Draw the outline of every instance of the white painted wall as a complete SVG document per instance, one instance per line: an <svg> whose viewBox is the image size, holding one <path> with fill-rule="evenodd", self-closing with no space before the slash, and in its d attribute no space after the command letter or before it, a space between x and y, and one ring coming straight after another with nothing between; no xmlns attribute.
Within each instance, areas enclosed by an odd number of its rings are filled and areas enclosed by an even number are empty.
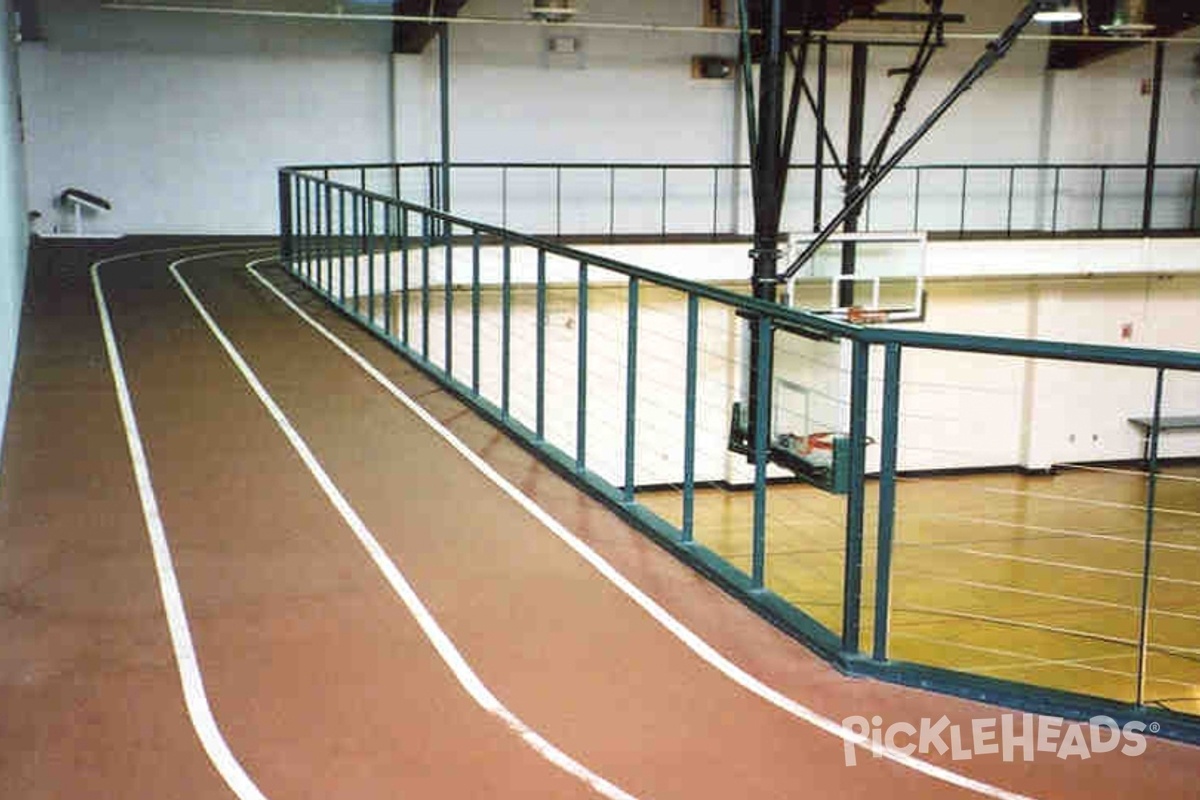
<svg viewBox="0 0 1200 800"><path fill-rule="evenodd" d="M282 163L432 158L439 150L436 44L419 56L390 56L390 26L385 23L296 22L103 11L85 0L46 0L47 43L22 46L29 125L30 200L54 222L50 200L66 185L77 185L113 199L117 208L102 225L131 232L269 232L275 228L273 171ZM553 28L554 35L579 37L578 57L547 56L545 31L537 28L464 25L451 28L451 153L454 160L728 161L746 158L736 80L700 81L689 76L692 55L735 52L733 37ZM967 95L912 155L909 163L1035 161L1041 158L1138 162L1145 154L1148 101L1137 92L1150 52L1137 51L1075 73L1046 76L1044 42L1025 42ZM1200 106L1189 46L1169 49L1162 149L1163 160L1200 161ZM953 42L937 55L899 133L902 137L935 105L984 47L978 40ZM581 19L699 24L702 5L695 0L583 2ZM905 48L877 47L872 50L867 142L877 137L901 82L883 73L911 57ZM510 187L513 227L540 223L550 186L543 179L516 177ZM834 47L829 99L833 136L844 151L849 50ZM972 31L1000 31L1020 2L963 3L949 8L967 13ZM657 187L633 182L621 186L623 214L636 223L657 213ZM474 213L500 191L492 177L455 183L456 209ZM939 209L937 178L929 179L923 227L940 228L957 215L956 203ZM472 0L466 12L475 16L520 17L525 5L517 0ZM724 181L721 219L748 215L747 187ZM796 181L785 227L806 227L808 186ZM895 185L890 210L885 186L873 213L905 215L904 186ZM813 122L804 113L798 136L797 161L813 157ZM1029 223L1048 214L1032 186L1020 190L1030 196ZM985 184L970 214L994 214ZM701 197L709 188L698 184L675 188ZM836 207L839 189L828 186L827 211ZM567 189L578 194L605 190L584 183ZM1176 191L1171 176L1164 176L1164 193ZM595 215L583 205L584 222ZM1125 212L1113 205L1114 221Z"/></svg>
<svg viewBox="0 0 1200 800"><path fill-rule="evenodd" d="M2 452L12 377L18 341L26 270L28 237L24 185L24 171L19 122L18 76L8 14L0 27L0 116L0 456Z"/></svg>
<svg viewBox="0 0 1200 800"><path fill-rule="evenodd" d="M454 158L460 160L568 161L728 161L733 151L734 81L699 81L691 79L691 56L703 52L733 53L728 37L674 36L632 31L608 31L555 28L551 34L538 28L487 28L472 26L453 29ZM702 5L692 0L660 0L654 4L617 0L605 3L593 2L585 11L590 19L606 18L628 20L652 18L670 24L699 25ZM578 37L581 52L577 58L547 57L545 44L549 35ZM471 14L513 14L515 4L504 0L472 0Z"/></svg>
<svg viewBox="0 0 1200 800"><path fill-rule="evenodd" d="M387 160L389 143L387 41L378 27L327 26L96 11L95 7L70 8L51 3L47 13L47 42L23 44L21 51L26 112L30 202L45 215L42 231L67 222L53 200L67 186L76 186L112 200L113 211L89 222L92 228L131 233L270 233L277 228L275 169L291 162Z"/></svg>

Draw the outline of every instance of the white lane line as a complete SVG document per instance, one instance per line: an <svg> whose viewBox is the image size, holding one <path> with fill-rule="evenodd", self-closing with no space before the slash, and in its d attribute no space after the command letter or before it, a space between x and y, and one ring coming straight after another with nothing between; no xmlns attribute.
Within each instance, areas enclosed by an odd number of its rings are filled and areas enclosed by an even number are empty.
<svg viewBox="0 0 1200 800"><path fill-rule="evenodd" d="M188 258L171 263L169 270L187 298L309 470L319 486L353 532L374 563L417 622L422 631L463 688L478 705L499 719L539 755L610 800L638 800L634 796L594 772L555 746L520 719L497 698L472 669L385 550L336 485L282 410L179 272L178 267L197 258Z"/></svg>
<svg viewBox="0 0 1200 800"><path fill-rule="evenodd" d="M1059 467L1081 471L1124 475L1137 478L1141 484L1151 475L1148 471L1131 470L1096 466L1088 464L1084 464L1064 462L1054 465ZM1158 481L1171 481L1193 483L1200 483L1200 477L1185 475L1181 475L1160 471L1156 475Z"/></svg>
<svg viewBox="0 0 1200 800"><path fill-rule="evenodd" d="M982 487L979 491L989 493L1049 500L1063 502L1134 511L1144 515L1147 510L1147 506L1063 495L1007 489L996 487ZM1177 515L1195 518L1200 518L1200 512L1156 506L1154 510L1156 514L1166 514Z"/></svg>
<svg viewBox="0 0 1200 800"><path fill-rule="evenodd" d="M107 264L167 252L178 253L183 247L123 255L94 262L90 271L107 353L145 522L150 541L160 589L178 672L190 721L210 761L232 791L242 800L267 800L265 796L242 767L221 734L208 701L165 531L152 482L149 468L121 358L99 273L100 267Z"/></svg>
<svg viewBox="0 0 1200 800"><path fill-rule="evenodd" d="M247 265L248 271L296 314L348 357L455 449L471 464L666 629L702 659L739 685L786 712L823 731L915 771L944 782L998 800L1032 800L1028 796L1008 791L886 747L795 701L761 681L732 662L653 600L568 529L500 474L420 405L401 390L364 357L297 305L255 268L260 263L278 263L273 257L254 261Z"/></svg>

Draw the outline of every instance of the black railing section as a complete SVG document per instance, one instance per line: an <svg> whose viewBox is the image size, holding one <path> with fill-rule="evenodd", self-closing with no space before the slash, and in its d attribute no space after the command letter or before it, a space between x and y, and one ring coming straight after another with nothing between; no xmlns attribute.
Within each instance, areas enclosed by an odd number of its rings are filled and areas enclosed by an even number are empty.
<svg viewBox="0 0 1200 800"><path fill-rule="evenodd" d="M753 229L749 165L685 163L564 163L478 162L454 163L444 172L436 161L393 164L346 164L296 168L301 172L393 197L422 198L428 207L539 236L618 240L646 238L747 238ZM1176 235L1200 231L1200 164L1164 164L1153 168L1154 181L1147 181L1148 167L1138 164L1004 164L933 164L899 167L873 194L864 207L859 229L868 232L928 232L949 237L984 237L1110 235ZM783 231L802 234L814 229L815 190L822 191L820 207L827 218L841 206L837 167L824 167L818 182L816 167L800 165L790 167L789 196L783 211ZM443 197L454 196L454 209L445 208ZM450 188L442 185L448 173Z"/></svg>

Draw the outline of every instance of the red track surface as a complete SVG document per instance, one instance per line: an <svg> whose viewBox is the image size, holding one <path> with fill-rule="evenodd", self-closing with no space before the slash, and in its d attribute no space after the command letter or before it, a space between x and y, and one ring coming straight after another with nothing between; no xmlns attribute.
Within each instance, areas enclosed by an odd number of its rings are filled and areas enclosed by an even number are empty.
<svg viewBox="0 0 1200 800"><path fill-rule="evenodd" d="M101 274L208 699L225 741L253 781L269 798L595 797L586 785L544 759L464 692L167 272L176 252L112 263ZM859 751L858 766L845 767L843 742L751 694L689 650L248 275L241 255L186 264L181 272L482 681L523 722L594 772L639 798L968 797L980 795ZM206 757L187 714L86 268L97 258L159 244L127 241L118 245L41 247L33 260L0 491L0 797L234 797ZM843 676L704 581L548 470L388 351L270 268L269 278L348 341L492 465L718 651L777 690L835 721L858 714L914 723L946 715L969 730L972 718L997 718L1004 710ZM931 756L935 763L1009 791L1037 797L1196 797L1200 750L1152 739L1143 756L1106 755L1063 761L1041 752L1033 763Z"/></svg>

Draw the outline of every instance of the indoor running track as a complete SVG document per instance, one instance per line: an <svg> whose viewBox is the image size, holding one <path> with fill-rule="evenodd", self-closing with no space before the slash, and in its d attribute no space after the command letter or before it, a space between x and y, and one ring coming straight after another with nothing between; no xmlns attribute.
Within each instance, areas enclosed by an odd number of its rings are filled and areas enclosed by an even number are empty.
<svg viewBox="0 0 1200 800"><path fill-rule="evenodd" d="M108 245L38 245L32 262L0 496L0 796L144 798L626 798L1039 797L1196 796L1200 749L1151 739L1145 755L1004 763L999 756L878 758L858 748L856 766L846 767L844 718L855 714L913 723L945 715L969 731L972 718L996 719L1003 710L842 676L673 559L533 459L397 357L300 288L270 261L246 268L272 251L251 245L130 240Z"/></svg>

